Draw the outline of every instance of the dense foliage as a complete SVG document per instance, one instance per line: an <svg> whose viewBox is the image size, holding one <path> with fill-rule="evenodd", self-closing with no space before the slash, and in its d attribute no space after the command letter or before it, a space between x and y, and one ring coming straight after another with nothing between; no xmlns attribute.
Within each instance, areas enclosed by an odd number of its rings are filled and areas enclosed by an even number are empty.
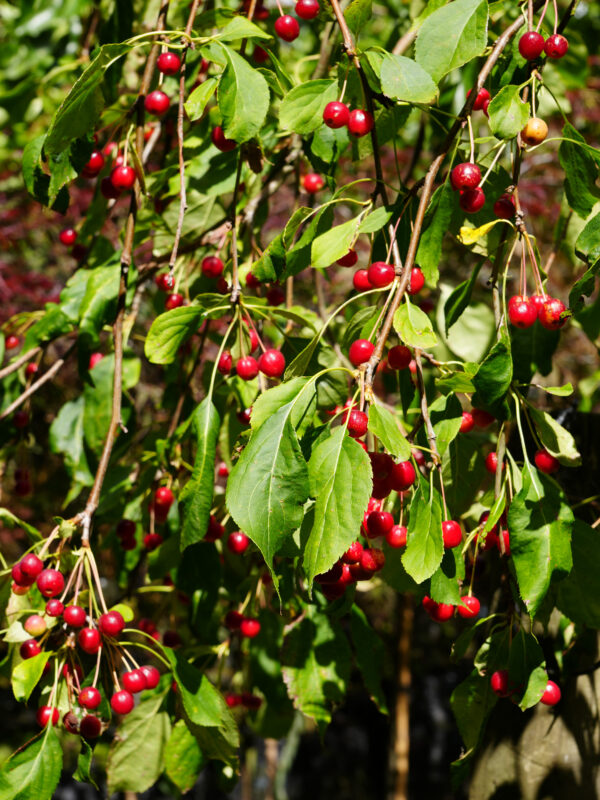
<svg viewBox="0 0 600 800"><path fill-rule="evenodd" d="M600 625L596 484L597 452L573 435L575 410L591 417L599 401L600 154L590 135L596 118L587 60L600 31L586 4L471 0L397 2L298 0L295 9L246 0L240 9L230 3L33 0L0 6L6 40L0 94L3 201L0 366L3 673L18 701L35 704L40 733L29 732L0 770L1 798L51 798L65 766L81 781L105 780L109 791L143 792L161 779L184 794L207 768L225 789L236 784L240 762L240 725L267 739L285 739L301 711L323 734L357 670L381 714L397 707L384 687L395 638L411 632L393 624L395 596L444 629L445 657L471 665L450 700L465 749L453 768L457 784L464 780L486 737L486 723L496 703L515 703L524 711L542 702L554 716L581 642ZM405 797L404 766L397 764L397 797Z"/></svg>

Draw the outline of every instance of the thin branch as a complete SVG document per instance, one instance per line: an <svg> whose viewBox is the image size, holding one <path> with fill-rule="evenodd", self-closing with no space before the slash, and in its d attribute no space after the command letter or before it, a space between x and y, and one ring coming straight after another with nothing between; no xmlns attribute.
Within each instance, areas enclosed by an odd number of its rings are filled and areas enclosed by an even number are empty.
<svg viewBox="0 0 600 800"><path fill-rule="evenodd" d="M232 231L231 254L232 252L232 289L230 297L232 304L237 302L241 292L241 288L239 279L238 260L237 225L237 206L242 164L243 162L241 148L238 157L238 161L232 203L231 217Z"/></svg>
<svg viewBox="0 0 600 800"><path fill-rule="evenodd" d="M9 416L32 395L57 374L64 364L67 358L74 348L73 344L64 357L57 360L39 379L34 382L12 403L0 414L0 421Z"/></svg>
<svg viewBox="0 0 600 800"><path fill-rule="evenodd" d="M0 380L1 380L19 369L23 365L29 361L41 351L41 347L35 347L20 355L15 361L10 362L7 366L0 370Z"/></svg>

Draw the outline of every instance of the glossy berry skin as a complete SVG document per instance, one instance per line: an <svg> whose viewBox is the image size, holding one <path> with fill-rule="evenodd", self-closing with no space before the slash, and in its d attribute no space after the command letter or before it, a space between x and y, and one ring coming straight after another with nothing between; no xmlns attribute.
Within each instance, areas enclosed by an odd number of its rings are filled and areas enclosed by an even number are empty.
<svg viewBox="0 0 600 800"><path fill-rule="evenodd" d="M295 12L298 17L305 20L312 20L319 14L320 8L318 0L297 0L295 7Z"/></svg>
<svg viewBox="0 0 600 800"><path fill-rule="evenodd" d="M82 171L82 175L87 178L92 178L97 176L103 168L105 164L105 158L101 151L96 150L91 153L89 160Z"/></svg>
<svg viewBox="0 0 600 800"><path fill-rule="evenodd" d="M465 619L471 619L477 616L480 610L480 602L475 596L465 596L461 598L461 602L457 607L458 615Z"/></svg>
<svg viewBox="0 0 600 800"><path fill-rule="evenodd" d="M349 435L354 438L358 438L366 434L368 427L368 415L357 409L352 409L347 416L347 427Z"/></svg>
<svg viewBox="0 0 600 800"><path fill-rule="evenodd" d="M500 697L508 697L511 693L509 686L509 678L507 670L498 670L493 673L490 680L490 684L493 692Z"/></svg>
<svg viewBox="0 0 600 800"><path fill-rule="evenodd" d="M491 451L493 452L488 453L485 459L485 467L488 472L492 474L495 474L498 461L496 451Z"/></svg>
<svg viewBox="0 0 600 800"><path fill-rule="evenodd" d="M529 31L520 36L518 47L520 53L522 57L529 61L533 61L539 57L543 51L545 42L543 36L539 33L535 31Z"/></svg>
<svg viewBox="0 0 600 800"><path fill-rule="evenodd" d="M58 723L59 717L59 712L57 708L48 706L41 706L36 713L36 721L40 727L45 728L48 724L52 724L53 727Z"/></svg>
<svg viewBox="0 0 600 800"><path fill-rule="evenodd" d="M41 653L41 647L35 639L30 639L23 642L20 646L19 651L21 658L25 660L33 657Z"/></svg>
<svg viewBox="0 0 600 800"><path fill-rule="evenodd" d="M444 622L449 620L454 614L455 607L453 605L445 603L438 603L426 595L423 599L422 603L423 607L429 616L436 622Z"/></svg>
<svg viewBox="0 0 600 800"><path fill-rule="evenodd" d="M110 200L120 198L121 190L115 187L113 184L110 176L106 176L101 180L100 187L101 194L107 199Z"/></svg>
<svg viewBox="0 0 600 800"><path fill-rule="evenodd" d="M160 290L166 292L171 292L175 285L175 281L173 276L169 273L162 273L157 275L155 279L155 283Z"/></svg>
<svg viewBox="0 0 600 800"><path fill-rule="evenodd" d="M493 209L495 216L501 219L513 219L516 213L516 208L511 194L503 194L494 203Z"/></svg>
<svg viewBox="0 0 600 800"><path fill-rule="evenodd" d="M452 170L450 177L452 188L455 190L471 189L478 186L481 180L481 172L479 166L472 162L464 162L455 166Z"/></svg>
<svg viewBox="0 0 600 800"><path fill-rule="evenodd" d="M350 249L346 255L336 261L337 264L343 267L354 267L358 260L358 255L354 249Z"/></svg>
<svg viewBox="0 0 600 800"><path fill-rule="evenodd" d="M51 599L46 603L45 610L46 615L53 617L57 617L61 616L64 610L64 606L62 602L55 598Z"/></svg>
<svg viewBox="0 0 600 800"><path fill-rule="evenodd" d="M250 541L248 537L245 533L238 531L230 534L227 540L227 546L230 552L237 555L243 554L248 548L250 544Z"/></svg>
<svg viewBox="0 0 600 800"><path fill-rule="evenodd" d="M157 67L160 72L168 76L175 75L179 70L181 66L181 59L175 52L162 52L157 59Z"/></svg>
<svg viewBox="0 0 600 800"><path fill-rule="evenodd" d="M135 171L131 166L120 165L122 166L117 166L111 171L110 180L114 188L119 191L129 190L134 186L136 176Z"/></svg>
<svg viewBox="0 0 600 800"><path fill-rule="evenodd" d="M229 152L237 147L237 142L234 140L226 138L221 126L216 126L211 133L211 140L214 146L222 152Z"/></svg>
<svg viewBox="0 0 600 800"><path fill-rule="evenodd" d="M125 715L131 712L134 706L134 698L130 691L124 690L120 690L111 696L110 705L115 714Z"/></svg>
<svg viewBox="0 0 600 800"><path fill-rule="evenodd" d="M101 734L102 728L102 723L100 719L93 715L85 715L81 720L79 730L80 734L83 738L90 739L96 738Z"/></svg>
<svg viewBox="0 0 600 800"><path fill-rule="evenodd" d="M183 296L179 293L173 293L168 295L165 301L165 309L170 310L181 307L183 304L184 300Z"/></svg>
<svg viewBox="0 0 600 800"><path fill-rule="evenodd" d="M268 349L258 358L258 367L261 372L268 377L274 378L278 378L282 376L286 365L285 359L282 353L276 349Z"/></svg>
<svg viewBox="0 0 600 800"><path fill-rule="evenodd" d="M363 545L358 541L354 541L350 546L344 554L341 559L344 564L353 564L359 562L363 552Z"/></svg>
<svg viewBox="0 0 600 800"><path fill-rule="evenodd" d="M385 534L385 540L390 547L397 549L405 546L407 542L407 529L405 526L395 525Z"/></svg>
<svg viewBox="0 0 600 800"><path fill-rule="evenodd" d="M224 263L218 256L207 256L202 260L201 269L203 275L210 278L218 278L223 274L224 268Z"/></svg>
<svg viewBox="0 0 600 800"><path fill-rule="evenodd" d="M64 590L64 577L58 570L50 568L49 569L45 569L38 575L36 583L41 594L46 598L57 596Z"/></svg>
<svg viewBox="0 0 600 800"><path fill-rule="evenodd" d="M531 327L535 322L538 316L537 308L533 302L526 296L517 295L510 298L508 304L508 315L511 323L516 327L523 329Z"/></svg>
<svg viewBox="0 0 600 800"><path fill-rule="evenodd" d="M357 367L362 364L367 362L370 358L375 348L374 344L367 340L363 339L357 339L351 345L349 351L349 358L354 367Z"/></svg>
<svg viewBox="0 0 600 800"><path fill-rule="evenodd" d="M91 370L102 360L104 356L102 353L97 352L91 354L89 361L89 369Z"/></svg>
<svg viewBox="0 0 600 800"><path fill-rule="evenodd" d="M261 627L260 623L257 619L251 618L244 618L240 624L240 632L243 637L248 638L253 638L257 636L260 631Z"/></svg>
<svg viewBox="0 0 600 800"><path fill-rule="evenodd" d="M124 689L134 694L143 691L146 687L147 684L145 676L141 669L134 669L123 674L121 679Z"/></svg>
<svg viewBox="0 0 600 800"><path fill-rule="evenodd" d="M553 474L560 468L560 464L558 460L544 449L540 449L535 453L534 460L537 468L542 472L546 474Z"/></svg>
<svg viewBox="0 0 600 800"><path fill-rule="evenodd" d="M407 491L414 483L416 479L416 471L411 461L404 461L393 465L389 478L390 484L393 490L399 492Z"/></svg>
<svg viewBox="0 0 600 800"><path fill-rule="evenodd" d="M43 562L39 557L32 553L24 555L19 564L21 571L27 578L34 579L43 571Z"/></svg>
<svg viewBox="0 0 600 800"><path fill-rule="evenodd" d="M567 53L569 45L567 39L563 36L559 34L552 34L546 40L544 46L544 52L549 58L557 60L562 58Z"/></svg>
<svg viewBox="0 0 600 800"><path fill-rule="evenodd" d="M123 617L119 611L112 610L101 615L98 620L98 625L102 634L109 636L116 636L125 628L125 622Z"/></svg>
<svg viewBox="0 0 600 800"><path fill-rule="evenodd" d="M25 620L24 627L25 631L32 636L39 636L45 632L47 628L46 622L42 616L38 614L32 614Z"/></svg>
<svg viewBox="0 0 600 800"><path fill-rule="evenodd" d="M385 564L385 556L382 550L375 548L365 548L361 557L360 566L363 571L366 575L368 577L381 570Z"/></svg>
<svg viewBox="0 0 600 800"><path fill-rule="evenodd" d="M298 36L300 32L299 23L290 15L281 15L275 22L275 30L278 36L285 41L288 42L294 41Z"/></svg>
<svg viewBox="0 0 600 800"><path fill-rule="evenodd" d="M474 408L471 413L472 418L475 425L480 428L486 428L490 426L495 421L495 417L491 414L483 409L478 408Z"/></svg>
<svg viewBox="0 0 600 800"><path fill-rule="evenodd" d="M462 192L460 196L459 203L460 207L467 213L476 213L484 207L485 203L485 195L480 186L472 189L467 189Z"/></svg>
<svg viewBox="0 0 600 800"><path fill-rule="evenodd" d="M561 691L558 685L553 680L548 680L546 687L540 701L543 704L549 706L554 706L561 700Z"/></svg>
<svg viewBox="0 0 600 800"><path fill-rule="evenodd" d="M14 349L18 347L20 343L19 337L15 335L8 335L5 340L5 349L10 350Z"/></svg>
<svg viewBox="0 0 600 800"><path fill-rule="evenodd" d="M81 689L78 699L79 705L89 710L95 710L100 704L102 699L100 691L94 687L86 687Z"/></svg>
<svg viewBox="0 0 600 800"><path fill-rule="evenodd" d="M423 287L425 283L425 278L422 270L418 267L412 267L411 273L407 288L406 290L408 294L412 296L418 293Z"/></svg>
<svg viewBox="0 0 600 800"><path fill-rule="evenodd" d="M226 615L224 621L224 625L231 631L235 630L239 630L241 623L244 618L243 614L235 610L230 610Z"/></svg>
<svg viewBox="0 0 600 800"><path fill-rule="evenodd" d="M71 627L82 627L85 625L87 616L84 608L76 605L70 605L65 608L63 614L64 621Z"/></svg>
<svg viewBox="0 0 600 800"><path fill-rule="evenodd" d="M144 535L143 540L143 545L146 552L152 552L158 548L163 542L163 538L160 534L156 533L149 533ZM124 540L123 546L125 546L125 542ZM134 545L135 548L135 542Z"/></svg>
<svg viewBox="0 0 600 800"><path fill-rule="evenodd" d="M146 96L144 104L146 111L150 114L157 116L161 116L165 114L169 108L170 104L170 99L165 93L159 90L155 90Z"/></svg>
<svg viewBox="0 0 600 800"><path fill-rule="evenodd" d="M257 288L261 285L261 281L257 279L252 272L248 272L245 279L247 288Z"/></svg>
<svg viewBox="0 0 600 800"><path fill-rule="evenodd" d="M373 511L368 514L366 521L366 532L368 538L375 538L386 535L392 528L394 524L393 516L389 512L381 511Z"/></svg>
<svg viewBox="0 0 600 800"><path fill-rule="evenodd" d="M373 288L368 276L368 270L364 269L360 269L355 272L353 279L353 285L356 290L360 292L369 290Z"/></svg>
<svg viewBox="0 0 600 800"><path fill-rule="evenodd" d="M308 173L302 178L303 188L310 194L314 194L320 191L325 186L325 181L323 177L317 173Z"/></svg>
<svg viewBox="0 0 600 800"><path fill-rule="evenodd" d="M35 578L26 576L22 571L20 561L11 567L11 576L17 585L26 586L31 586L35 582Z"/></svg>
<svg viewBox="0 0 600 800"><path fill-rule="evenodd" d="M548 127L544 120L535 117L530 119L520 133L521 139L525 144L532 146L538 145L544 141L548 134Z"/></svg>
<svg viewBox="0 0 600 800"><path fill-rule="evenodd" d="M393 282L395 275L395 270L393 266L384 262L379 261L371 264L368 270L368 277L371 284L374 288L383 288L388 286Z"/></svg>
<svg viewBox="0 0 600 800"><path fill-rule="evenodd" d="M388 366L393 370L400 370L408 368L409 364L412 359L412 353L409 348L403 345L397 345L389 349L387 356Z"/></svg>
<svg viewBox="0 0 600 800"><path fill-rule="evenodd" d="M146 680L146 689L154 689L158 684L160 680L160 673L156 667L149 665L145 665L140 668L144 675Z"/></svg>
<svg viewBox="0 0 600 800"><path fill-rule="evenodd" d="M229 375L231 371L233 364L232 354L228 351L224 351L221 355L218 362L217 367L220 374L225 375Z"/></svg>
<svg viewBox="0 0 600 800"><path fill-rule="evenodd" d="M116 533L119 537L135 535L136 531L136 523L132 520L124 518L119 521L116 527Z"/></svg>
<svg viewBox="0 0 600 800"><path fill-rule="evenodd" d="M374 125L374 118L369 112L365 110L356 109L350 112L347 126L350 134L359 137L367 135L372 129Z"/></svg>
<svg viewBox="0 0 600 800"><path fill-rule="evenodd" d="M77 232L72 228L67 228L62 230L59 234L59 239L62 244L66 246L72 246L75 242L77 238Z"/></svg>
<svg viewBox="0 0 600 800"><path fill-rule="evenodd" d="M566 317L560 316L566 311L566 307L560 299L547 297L538 312L538 318L542 326L548 330L559 330L566 322Z"/></svg>
<svg viewBox="0 0 600 800"><path fill-rule="evenodd" d="M478 92L473 106L473 111L483 110L485 105L490 103L491 97L489 92L486 88L482 87ZM467 98L471 93L471 89L467 93Z"/></svg>
<svg viewBox="0 0 600 800"><path fill-rule="evenodd" d="M158 488L155 493L154 498L155 506L164 509L169 509L175 500L174 494L170 488L164 486Z"/></svg>
<svg viewBox="0 0 600 800"><path fill-rule="evenodd" d="M323 112L323 120L328 127L335 129L341 128L347 126L350 116L350 112L347 105L345 103L338 101L332 101L327 104Z"/></svg>
<svg viewBox="0 0 600 800"><path fill-rule="evenodd" d="M239 377L246 381L254 379L258 375L259 369L258 363L254 357L250 356L246 356L239 359L236 365L236 371Z"/></svg>
<svg viewBox="0 0 600 800"><path fill-rule="evenodd" d="M91 655L95 655L101 647L101 636L99 630L95 628L86 627L81 629L77 637L79 645L84 652Z"/></svg>
<svg viewBox="0 0 600 800"><path fill-rule="evenodd" d="M475 425L472 414L465 411L462 415L461 425L459 431L462 433L467 433L471 431Z"/></svg>
<svg viewBox="0 0 600 800"><path fill-rule="evenodd" d="M462 532L458 523L453 520L447 520L442 522L442 531L444 547L449 548L454 548L461 544L462 540Z"/></svg>

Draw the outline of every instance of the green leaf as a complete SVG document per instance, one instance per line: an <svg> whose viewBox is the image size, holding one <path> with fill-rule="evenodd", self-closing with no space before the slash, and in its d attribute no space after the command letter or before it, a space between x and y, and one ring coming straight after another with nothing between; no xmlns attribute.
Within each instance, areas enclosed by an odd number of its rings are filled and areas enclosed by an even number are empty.
<svg viewBox="0 0 600 800"><path fill-rule="evenodd" d="M562 132L563 140L560 144L558 152L560 164L565 173L564 183L566 196L570 207L582 218L587 219L600 195L600 191L596 185L599 172L597 162L587 149L584 137L569 123L565 123Z"/></svg>
<svg viewBox="0 0 600 800"><path fill-rule="evenodd" d="M80 316L79 335L89 349L98 345L100 341L100 333L104 324L114 322L116 311L116 302L119 290L120 280L120 265L117 261L114 265L98 267L91 271L79 311Z"/></svg>
<svg viewBox="0 0 600 800"><path fill-rule="evenodd" d="M352 343L357 339L369 339L375 327L377 321L380 315L380 309L375 306L368 306L358 310L349 321L346 326L341 344L343 350L348 350Z"/></svg>
<svg viewBox="0 0 600 800"><path fill-rule="evenodd" d="M218 103L223 119L225 136L239 143L243 143L256 136L264 124L270 101L269 89L266 80L258 70L254 69L235 51L225 45L221 45L227 60L227 65L220 79L218 91Z"/></svg>
<svg viewBox="0 0 600 800"><path fill-rule="evenodd" d="M308 468L301 451L291 418L297 399L283 406L254 432L228 478L226 494L227 507L236 523L259 548L268 566L272 570L274 556L283 543L300 525L303 515L303 506L309 495ZM277 587L278 579L274 574L274 582Z"/></svg>
<svg viewBox="0 0 600 800"><path fill-rule="evenodd" d="M462 419L462 405L454 393L448 395L439 397L430 405L430 414L431 420L436 437L436 442L439 454L443 457L451 442L458 436Z"/></svg>
<svg viewBox="0 0 600 800"><path fill-rule="evenodd" d="M469 278L460 284L456 288L448 297L444 305L444 314L446 335L448 335L449 328L456 323L464 311L470 304L472 293L482 266L484 262L479 262L473 270Z"/></svg>
<svg viewBox="0 0 600 800"><path fill-rule="evenodd" d="M200 773L206 765L206 759L200 748L196 739L189 730L184 720L179 720L172 729L171 735L166 745L164 753L164 759L166 774L183 794L192 789L196 782Z"/></svg>
<svg viewBox="0 0 600 800"><path fill-rule="evenodd" d="M551 581L563 578L570 572L572 565L570 533L573 522L573 513L563 501L555 483L526 464L523 473L523 486L511 503L508 515L508 527L510 531L511 556L515 568L520 594L530 615L534 618L550 587Z"/></svg>
<svg viewBox="0 0 600 800"><path fill-rule="evenodd" d="M360 221L358 217L333 228L318 236L313 240L311 250L311 264L313 268L324 268L329 266L342 257L346 255L348 251L352 246L356 238Z"/></svg>
<svg viewBox="0 0 600 800"><path fill-rule="evenodd" d="M527 329L511 328L511 344L513 363L514 378L522 383L529 383L536 371L545 376L551 373L553 367L552 359L560 338L560 331L550 331L539 325L534 325Z"/></svg>
<svg viewBox="0 0 600 800"><path fill-rule="evenodd" d="M594 339L595 335L590 335L583 323L579 312L584 308L584 301L583 297L591 295L595 288L596 282L596 278L600 273L600 259L591 267L573 284L569 293L568 304L573 314L578 315L578 320L588 335L590 339Z"/></svg>
<svg viewBox="0 0 600 800"><path fill-rule="evenodd" d="M573 567L569 575L560 582L558 589L557 606L570 620L580 625L587 625L596 629L600 629L600 596L597 590L598 574L600 574L600 541L597 530L580 520L576 519L573 524L572 535L572 547Z"/></svg>
<svg viewBox="0 0 600 800"><path fill-rule="evenodd" d="M416 259L424 274L427 283L433 285L437 284L439 277L439 271L438 267L442 256L442 244L443 238L449 228L455 204L455 194L449 181L447 181L436 189L425 215L423 230L419 243Z"/></svg>
<svg viewBox="0 0 600 800"><path fill-rule="evenodd" d="M144 792L157 781L163 770L164 750L170 735L170 720L167 712L159 710L164 700L166 692L161 692L142 700L123 720L110 748L106 769L109 795L115 792ZM143 751L144 757L139 757Z"/></svg>
<svg viewBox="0 0 600 800"><path fill-rule="evenodd" d="M36 738L5 761L0 772L0 800L51 800L59 781L63 762L63 753L55 727L48 726Z"/></svg>
<svg viewBox="0 0 600 800"><path fill-rule="evenodd" d="M425 19L417 36L415 54L416 61L438 82L444 75L483 54L487 44L488 9L486 0L453 0L455 1L438 9Z"/></svg>
<svg viewBox="0 0 600 800"><path fill-rule="evenodd" d="M587 221L585 226L579 234L575 243L575 253L579 258L592 264L600 259L600 213L596 213L592 218Z"/></svg>
<svg viewBox="0 0 600 800"><path fill-rule="evenodd" d="M407 298L396 312L393 319L393 324L394 328L402 340L406 344L424 349L436 346L438 342L436 335L433 330L431 322L429 318L418 306L414 305Z"/></svg>
<svg viewBox="0 0 600 800"><path fill-rule="evenodd" d="M184 508L183 524L181 530L180 547L182 552L189 546L203 539L207 532L214 491L214 469L217 443L220 427L220 417L210 397L206 397L195 410L192 419L192 426L196 441L196 455L191 476L180 498Z"/></svg>
<svg viewBox="0 0 600 800"><path fill-rule="evenodd" d="M504 339L495 343L491 350L482 363L473 380L479 404L488 407L500 400L505 396L510 386L513 375L513 363L508 340Z"/></svg>
<svg viewBox="0 0 600 800"><path fill-rule="evenodd" d="M519 705L522 710L532 707L538 703L545 689L548 679L546 671L543 667L544 657L542 649L534 636L530 633L525 633L522 628L513 639L510 646L509 669L509 679L515 686L519 687L518 691L522 696Z"/></svg>
<svg viewBox="0 0 600 800"><path fill-rule="evenodd" d="M411 446L401 432L399 428L395 415L390 411L382 406L374 404L370 406L368 416L368 427L370 432L377 437L387 452L403 461L408 461L411 457Z"/></svg>
<svg viewBox="0 0 600 800"><path fill-rule="evenodd" d="M92 377L95 384L86 383L83 394L84 401L83 426L85 444L96 454L101 452L110 423L112 412L113 382L115 358L113 353L106 356L94 367ZM125 357L123 361L123 391L125 392L138 383L140 374L141 366L138 358ZM122 422L126 428L132 411L132 404L125 394L122 403ZM120 431L119 436L123 438L129 434ZM118 444L122 443L119 437Z"/></svg>
<svg viewBox="0 0 600 800"><path fill-rule="evenodd" d="M376 232L382 229L390 220L393 212L385 207L381 206L368 214L363 218L358 230L359 234Z"/></svg>
<svg viewBox="0 0 600 800"><path fill-rule="evenodd" d="M237 41L245 38L252 39L270 39L273 37L250 20L243 16L235 16L217 35L219 42Z"/></svg>
<svg viewBox="0 0 600 800"><path fill-rule="evenodd" d="M442 518L441 508L438 494L436 490L431 490L427 482L421 481L413 496L410 506L408 528L407 546L402 558L402 563L406 571L417 583L421 583L432 576L442 562L444 551L441 526Z"/></svg>
<svg viewBox="0 0 600 800"><path fill-rule="evenodd" d="M10 528L18 527L24 530L31 542L38 542L43 538L42 534L34 526L19 518L8 509L4 508L0 508L0 522Z"/></svg>
<svg viewBox="0 0 600 800"><path fill-rule="evenodd" d="M347 434L344 425L334 429L331 435L319 443L313 451L308 466L310 494L315 500L314 523L305 547L303 565L307 578L309 592L315 576L330 569L356 539L372 490L372 473L369 459L363 448Z"/></svg>
<svg viewBox="0 0 600 800"><path fill-rule="evenodd" d="M385 95L392 99L413 103L421 103L428 104L434 99L438 91L437 85L423 66L409 58L391 53L385 53L381 65L380 75L382 90Z"/></svg>
<svg viewBox="0 0 600 800"><path fill-rule="evenodd" d="M92 747L90 745L83 737L81 740L81 749L78 756L76 769L73 774L73 778L77 781L91 784L94 788L99 789L91 774L92 759L93 753Z"/></svg>
<svg viewBox="0 0 600 800"><path fill-rule="evenodd" d="M572 385L569 381L568 383L562 386L556 386L552 387L546 386L537 386L546 392L554 396L558 396L563 397L572 395L574 390Z"/></svg>
<svg viewBox="0 0 600 800"><path fill-rule="evenodd" d="M17 664L12 671L11 682L14 695L17 701L26 702L42 676L46 664L51 655L51 652L44 651Z"/></svg>
<svg viewBox="0 0 600 800"><path fill-rule="evenodd" d="M307 81L291 89L282 100L279 111L279 118L282 129L293 131L301 135L310 134L323 124L323 112L327 103L337 99L337 82L330 79L320 79Z"/></svg>
<svg viewBox="0 0 600 800"><path fill-rule="evenodd" d="M208 77L198 86L192 91L184 105L187 116L192 122L199 120L203 115L207 105L208 104L217 88L218 82L216 78Z"/></svg>
<svg viewBox="0 0 600 800"><path fill-rule="evenodd" d="M349 28L356 38L364 26L371 19L372 13L372 0L353 0L344 11L344 16Z"/></svg>
<svg viewBox="0 0 600 800"><path fill-rule="evenodd" d="M73 86L52 120L47 132L44 148L45 154L60 154L72 140L83 137L94 130L105 103L101 86L106 70L118 59L130 50L130 45L123 43L119 44L108 44L101 46L96 55Z"/></svg>
<svg viewBox="0 0 600 800"><path fill-rule="evenodd" d="M69 194L66 188L61 189L55 200L50 198L51 190L50 186L51 178L44 169L42 161L42 150L47 136L43 135L30 140L23 149L22 168L25 185L29 194L42 204L64 214L69 206Z"/></svg>
<svg viewBox="0 0 600 800"><path fill-rule="evenodd" d="M520 96L521 86L508 85L501 88L493 97L489 105L488 110L490 127L495 136L500 139L512 139L525 127L530 115L529 103L524 103Z"/></svg>
<svg viewBox="0 0 600 800"><path fill-rule="evenodd" d="M292 424L295 429L299 427L311 406L315 395L314 387L307 386L313 379L302 377L298 377L284 382L260 394L252 406L251 423L252 430L257 430L280 408L294 400L302 391L302 396L292 412Z"/></svg>
<svg viewBox="0 0 600 800"><path fill-rule="evenodd" d="M239 733L233 717L222 696L203 673L187 661L184 655L178 651L166 648L165 653L171 662L174 676L189 728L194 735L201 750L209 757L218 759L234 765L236 759L235 751L239 745Z"/></svg>
<svg viewBox="0 0 600 800"><path fill-rule="evenodd" d="M350 613L350 629L356 661L362 675L366 687L373 701L382 713L388 713L387 705L382 683L384 673L385 651L384 644L371 625L364 612L354 603Z"/></svg>
<svg viewBox="0 0 600 800"><path fill-rule="evenodd" d="M322 734L331 719L332 704L343 700L350 675L351 652L347 639L337 621L322 613L312 605L306 608L306 613L302 620L293 627L285 637L281 655L282 670L289 694L296 708L315 720Z"/></svg>
<svg viewBox="0 0 600 800"><path fill-rule="evenodd" d="M431 577L430 584L430 595L433 600L440 603L447 603L455 605L459 605L461 594L459 588L458 580L464 578L464 562L460 553L460 547L444 550L443 558L439 567Z"/></svg>
<svg viewBox="0 0 600 800"><path fill-rule="evenodd" d="M559 460L561 464L572 467L581 465L581 456L577 448L573 436L548 413L536 408L528 403L528 410L532 418L542 444L547 451Z"/></svg>
<svg viewBox="0 0 600 800"><path fill-rule="evenodd" d="M475 748L481 740L488 717L498 699L491 688L489 676L482 677L475 669L467 678L455 688L451 695L450 704L457 723L458 728L467 750Z"/></svg>
<svg viewBox="0 0 600 800"><path fill-rule="evenodd" d="M90 471L84 445L84 398L81 394L77 399L64 404L50 427L49 442L52 451L63 456L65 466L72 481L79 487L91 486L93 482L93 477Z"/></svg>
<svg viewBox="0 0 600 800"><path fill-rule="evenodd" d="M196 331L203 314L203 308L191 305L172 309L158 316L153 322L146 338L144 347L145 355L151 363L162 364L172 363L175 359L178 349L183 342Z"/></svg>

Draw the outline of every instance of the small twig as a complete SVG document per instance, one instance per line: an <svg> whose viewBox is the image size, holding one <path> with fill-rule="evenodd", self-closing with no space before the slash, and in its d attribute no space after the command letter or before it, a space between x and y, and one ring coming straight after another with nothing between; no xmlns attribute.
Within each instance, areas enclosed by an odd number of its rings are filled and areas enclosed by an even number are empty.
<svg viewBox="0 0 600 800"><path fill-rule="evenodd" d="M2 369L0 369L0 380L1 380L19 369L23 365L29 361L41 351L41 347L35 347L20 355L19 358L12 362Z"/></svg>
<svg viewBox="0 0 600 800"><path fill-rule="evenodd" d="M11 415L15 409L16 409L40 388L57 374L64 364L69 354L73 351L74 345L72 345L63 358L58 359L38 380L33 383L12 403L0 414L0 421Z"/></svg>
<svg viewBox="0 0 600 800"><path fill-rule="evenodd" d="M241 292L241 288L239 278L237 232L237 210L238 194L243 160L240 148L238 155L238 161L232 203L231 218L232 230L231 254L232 252L232 289L230 297L232 305L237 302Z"/></svg>

